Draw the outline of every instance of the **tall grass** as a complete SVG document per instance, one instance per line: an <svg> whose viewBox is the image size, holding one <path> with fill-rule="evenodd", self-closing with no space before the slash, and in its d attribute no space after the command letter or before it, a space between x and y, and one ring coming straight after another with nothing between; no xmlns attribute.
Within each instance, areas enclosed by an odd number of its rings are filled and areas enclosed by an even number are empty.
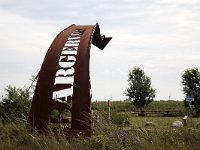
<svg viewBox="0 0 200 150"><path fill-rule="evenodd" d="M95 123L94 128L94 133L91 138L81 137L73 138L69 142L64 134L57 134L59 135L49 134L44 135L38 134L30 134L27 130L27 124L24 122L12 122L8 124L0 124L0 149L7 150L11 149L28 150L52 150L56 149L61 150L65 149L76 150L124 150L122 149L131 150L163 150L168 149L194 150L198 150L200 146L200 127L196 126L200 122L200 118L195 118L194 117L192 121L188 120L188 127L176 128L172 128L171 123L176 120L180 120L181 122L182 117L132 117L131 113L119 112L111 114L111 119L112 120L108 121L107 116L107 112L96 111L95 113L99 116L99 121ZM145 127L145 123L150 121L155 124L155 127ZM126 124L123 122L129 122L130 124Z"/></svg>

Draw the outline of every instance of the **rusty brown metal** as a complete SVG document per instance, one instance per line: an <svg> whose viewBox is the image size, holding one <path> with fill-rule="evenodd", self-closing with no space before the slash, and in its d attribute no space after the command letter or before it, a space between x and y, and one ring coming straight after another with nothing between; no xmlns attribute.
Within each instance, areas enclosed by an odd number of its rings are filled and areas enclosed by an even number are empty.
<svg viewBox="0 0 200 150"><path fill-rule="evenodd" d="M45 57L39 73L38 78L29 116L29 122L33 130L37 130L39 132L44 132L48 130L49 118L52 111L56 109L62 114L65 110L71 112L71 121L67 121L63 118L58 119L57 122L63 123L70 122L71 124L70 131L73 133L78 133L82 132L85 136L90 136L92 131L91 109L90 76L89 69L90 51L90 47L91 43L98 47L98 48L103 49L108 44L111 39L110 37L101 36L100 29L98 24L94 25L77 25L73 24L58 34L54 40L49 48Z"/></svg>

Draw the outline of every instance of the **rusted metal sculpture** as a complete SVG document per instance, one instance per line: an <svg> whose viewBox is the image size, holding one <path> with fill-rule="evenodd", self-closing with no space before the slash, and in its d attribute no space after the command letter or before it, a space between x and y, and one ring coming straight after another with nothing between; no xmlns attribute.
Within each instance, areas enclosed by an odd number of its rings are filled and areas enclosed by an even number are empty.
<svg viewBox="0 0 200 150"><path fill-rule="evenodd" d="M65 118L60 117L57 121L59 123L71 123L71 127L70 131L74 133L83 133L83 135L90 136L92 131L91 110L90 76L89 71L90 47L91 43L103 50L108 43L111 39L110 37L100 36L100 30L98 24L94 25L75 25L73 24L61 32L55 39L52 43L46 55L39 73L38 78L29 116L29 122L33 130L37 130L39 132L44 132L48 130L49 118L52 111L56 109L61 113L68 110L71 114L71 121Z"/></svg>

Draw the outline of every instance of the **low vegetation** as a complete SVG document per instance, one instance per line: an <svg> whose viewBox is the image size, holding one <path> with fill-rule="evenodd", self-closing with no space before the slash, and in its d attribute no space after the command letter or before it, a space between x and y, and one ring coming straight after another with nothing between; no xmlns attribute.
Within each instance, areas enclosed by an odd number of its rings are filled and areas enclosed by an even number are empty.
<svg viewBox="0 0 200 150"><path fill-rule="evenodd" d="M13 87L7 87L8 94L2 98L0 115L1 119L0 128L0 149L11 149L28 150L36 149L43 150L59 149L61 150L65 149L78 150L80 149L85 150L106 150L104 149L113 150L119 150L123 149L128 150L156 150L174 149L189 150L198 150L200 146L200 118L187 118L187 125L179 128L173 128L171 124L175 121L182 121L182 117L188 113L182 101L153 101L143 109L148 110L176 110L180 112L176 117L140 117L134 116L131 112L137 110L137 108L133 106L131 101L113 101L111 108L111 120L108 120L108 107L107 102L93 102L92 107L93 112L94 130L92 137L88 138L80 136L76 138L72 138L69 140L65 133L61 131L60 133L56 135L51 132L44 135L35 133L31 134L28 130L27 118L30 107L30 93L25 89L20 89Z"/></svg>
<svg viewBox="0 0 200 150"><path fill-rule="evenodd" d="M182 120L182 117L132 117L131 113L123 112L116 112L111 115L111 119L109 122L107 118L107 113L96 112L99 116L99 121L94 124L94 133L91 138L79 137L68 140L63 132L58 135L49 134L43 135L35 133L34 135L29 133L27 130L27 123L20 121L13 123L1 124L0 129L0 149L18 149L22 150L43 149L47 150L52 149L66 149L77 150L81 149L86 150L100 150L104 149L115 150L124 149L129 150L155 150L170 149L193 150L198 150L200 145L200 118L193 118L188 120L188 126L179 128L172 128L171 125L175 120ZM154 126L145 126L145 122L153 122Z"/></svg>
<svg viewBox="0 0 200 150"><path fill-rule="evenodd" d="M107 102L93 102L93 110L94 132L91 138L79 137L68 140L64 132L57 135L50 133L45 135L37 134L38 133L32 134L27 130L28 125L27 122L21 119L3 123L5 124L0 124L0 149L13 149L28 150L37 149L41 150L60 149L66 149L77 150L81 149L86 150L100 150L104 149L113 150L117 150L121 149L130 150L152 150L156 149L161 150L170 149L193 150L197 150L200 145L199 141L200 139L200 118L189 118L187 121L187 126L179 128L173 128L171 124L175 121L182 121L182 116L174 117L134 117L131 111L134 110L133 105L131 105L129 101L123 102L116 101L112 103L111 112L111 121L108 120ZM146 109L154 110L158 108L164 109L168 109L168 107L181 110L185 107L178 101L170 101L166 102L162 101L153 101ZM150 122L154 125L146 126L146 125L147 122Z"/></svg>
<svg viewBox="0 0 200 150"><path fill-rule="evenodd" d="M160 100L162 101L154 101L152 102L147 106L143 109L149 111L166 110L174 110L178 112L178 114L176 115L182 116L186 114L187 114L187 107L186 109L182 101L175 101L170 100L168 101L164 101ZM138 110L138 108L131 104L133 103L129 101L113 101L112 104L111 110L114 112L130 112ZM93 102L92 104L93 110L103 111L107 111L108 108L106 100L101 102Z"/></svg>

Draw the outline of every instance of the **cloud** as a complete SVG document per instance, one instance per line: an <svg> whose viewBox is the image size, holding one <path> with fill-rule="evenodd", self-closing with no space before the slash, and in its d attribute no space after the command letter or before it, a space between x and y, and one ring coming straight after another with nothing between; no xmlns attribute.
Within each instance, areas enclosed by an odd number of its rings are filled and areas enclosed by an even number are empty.
<svg viewBox="0 0 200 150"><path fill-rule="evenodd" d="M15 2L10 0L0 2L0 25L1 39L0 49L1 85L0 93L2 93L4 87L9 84L14 84L18 86L28 85L30 76L37 73L41 65L47 50L53 40L58 33L72 23L79 24L95 24L97 21L100 25L102 33L114 37L104 51L100 51L92 45L91 54L91 73L93 93L93 98L106 100L112 96L115 99L123 99L127 98L123 94L127 86L127 75L129 70L136 66L141 67L149 77L151 77L153 86L157 89L156 99L168 99L169 93L173 99L182 99L183 95L181 89L181 76L184 69L191 67L199 67L200 50L199 40L200 38L200 10L200 2L196 0L122 0L116 1L112 0L94 1L91 0L81 1L76 0L68 2L63 0L59 1L47 0L40 1L22 0Z"/></svg>
<svg viewBox="0 0 200 150"><path fill-rule="evenodd" d="M0 56L1 79L1 86L0 93L2 94L4 88L10 84L13 85L20 86L29 85L30 83L29 79L31 78L31 75L36 75L38 72L43 59L48 48L53 39L56 35L59 30L53 27L49 26L45 24L41 24L29 19L4 11L0 11L0 16L2 19L0 22L1 33L0 40L1 41L0 48L1 58Z"/></svg>

